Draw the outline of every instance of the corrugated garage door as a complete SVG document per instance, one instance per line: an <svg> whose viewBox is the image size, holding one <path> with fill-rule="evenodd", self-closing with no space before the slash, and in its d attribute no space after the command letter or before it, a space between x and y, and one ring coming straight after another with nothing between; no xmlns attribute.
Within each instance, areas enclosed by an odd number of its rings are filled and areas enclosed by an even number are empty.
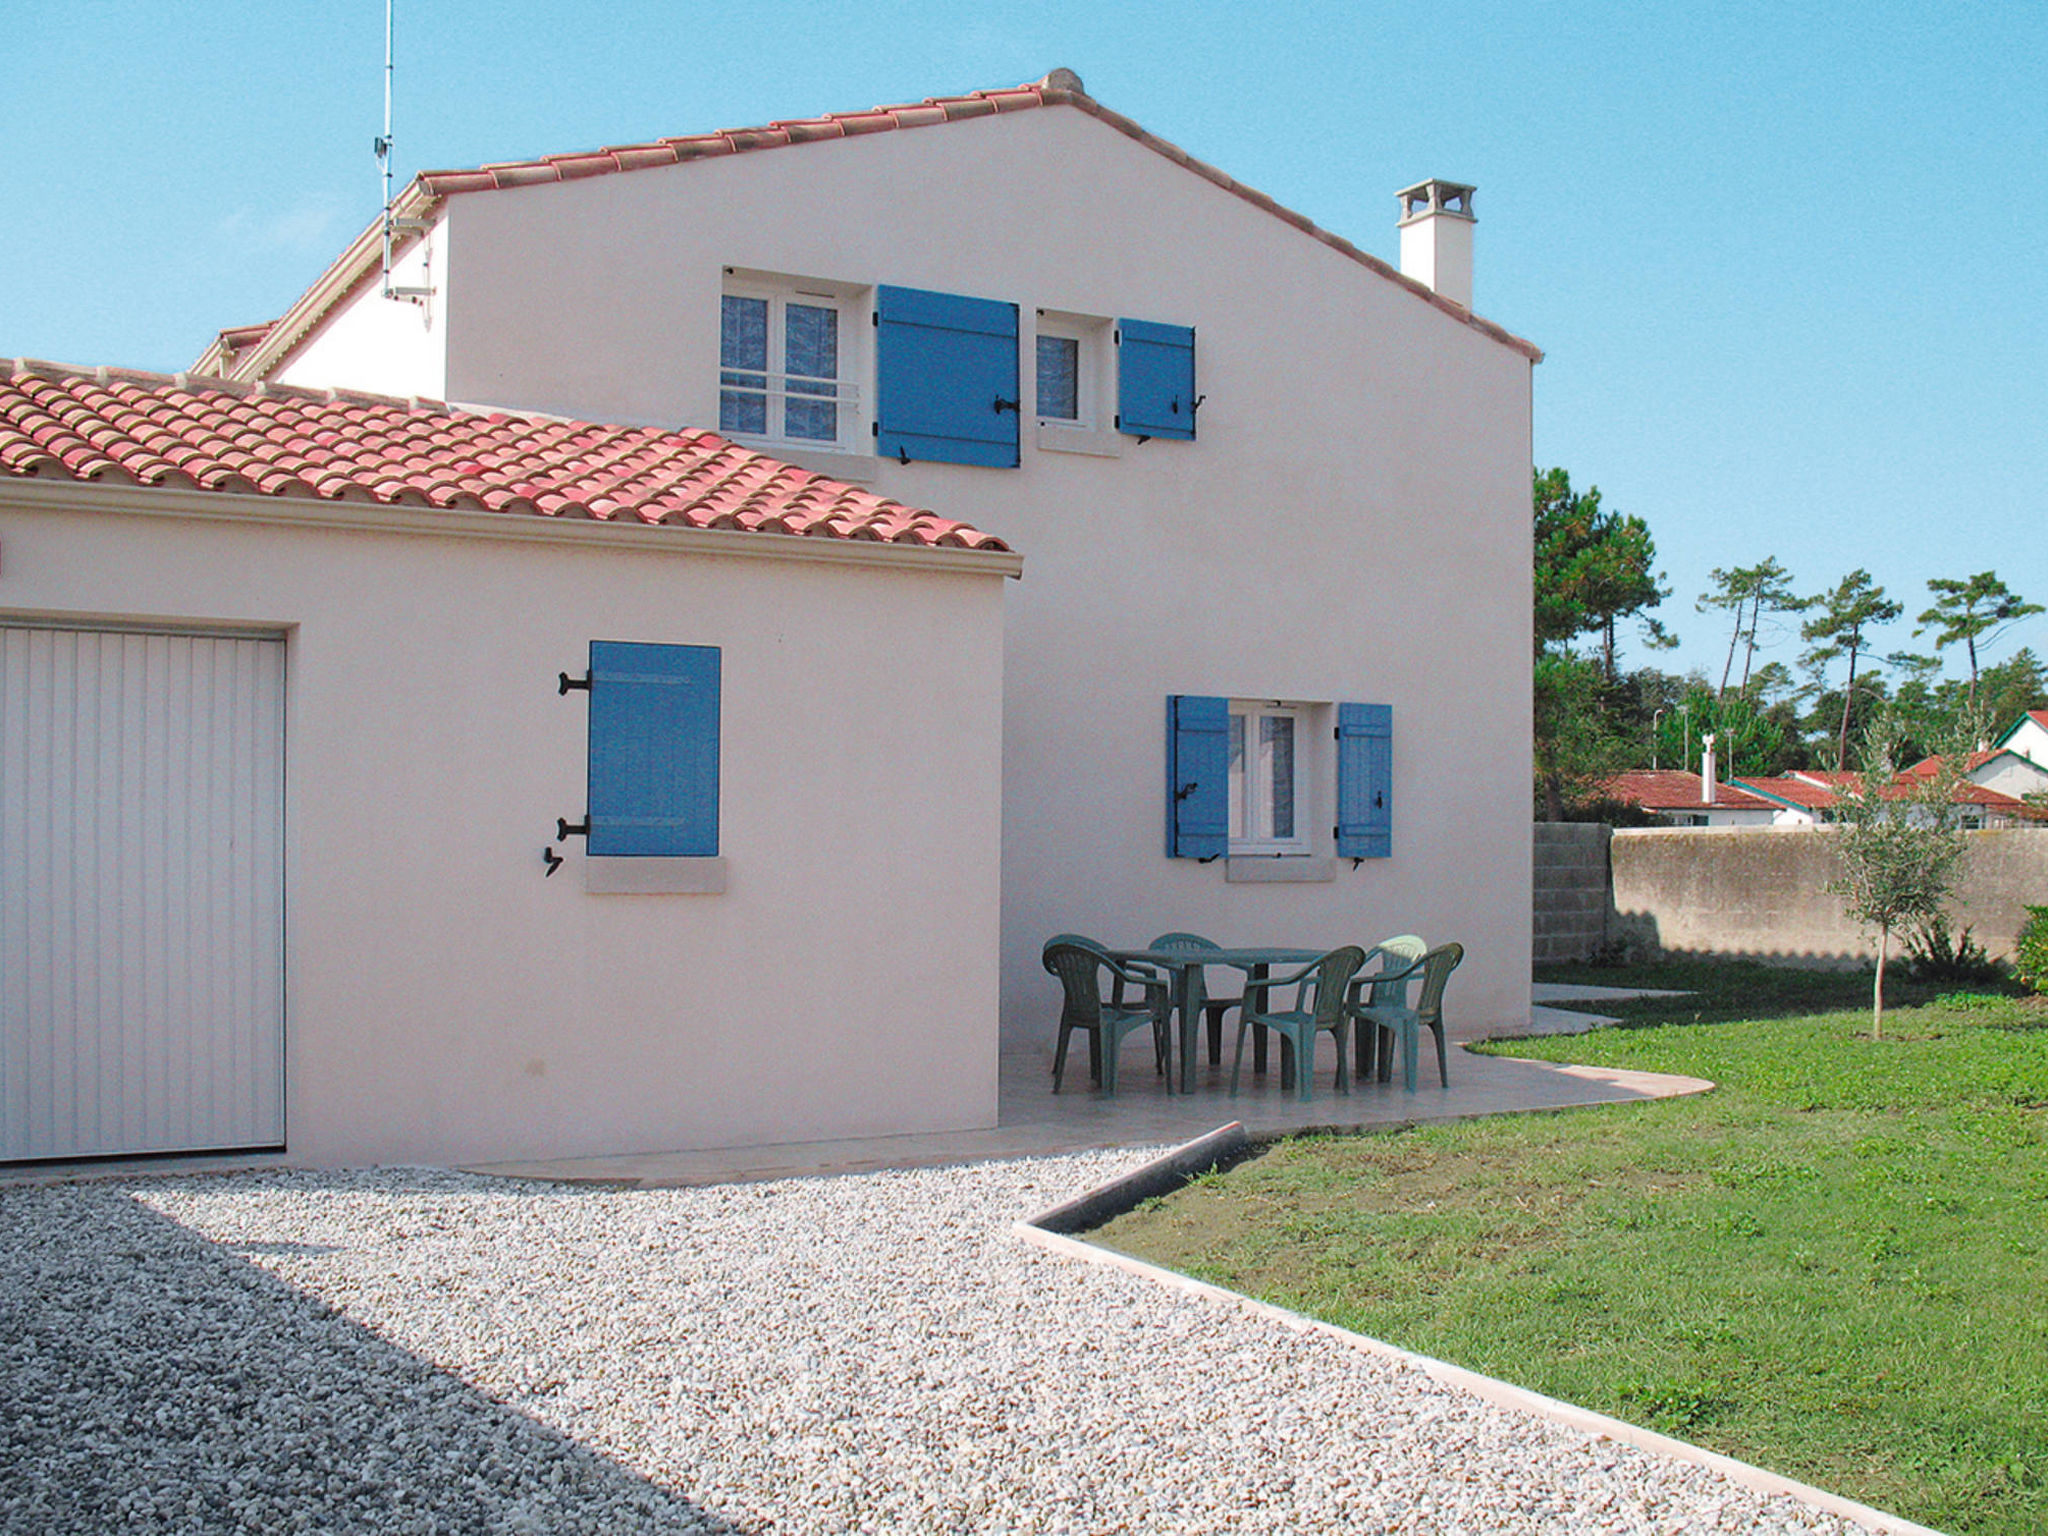
<svg viewBox="0 0 2048 1536"><path fill-rule="evenodd" d="M283 640L267 638L0 625L0 1161L276 1146L283 1144Z"/></svg>

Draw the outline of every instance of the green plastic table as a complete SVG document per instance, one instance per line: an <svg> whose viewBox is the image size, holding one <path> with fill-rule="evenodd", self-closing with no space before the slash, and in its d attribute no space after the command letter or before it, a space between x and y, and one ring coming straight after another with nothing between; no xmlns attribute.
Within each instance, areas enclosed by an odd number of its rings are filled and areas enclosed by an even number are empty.
<svg viewBox="0 0 2048 1536"><path fill-rule="evenodd" d="M1205 966L1225 966L1243 971L1252 980L1264 979L1272 966L1299 967L1321 958L1328 950L1272 946L1241 946L1207 950L1185 949L1117 949L1108 951L1119 962L1139 962L1172 974L1172 1002L1179 1019L1180 1092L1194 1093L1194 1073L1200 1026L1206 1000ZM1255 1055L1255 1066L1263 1061L1263 1038Z"/></svg>

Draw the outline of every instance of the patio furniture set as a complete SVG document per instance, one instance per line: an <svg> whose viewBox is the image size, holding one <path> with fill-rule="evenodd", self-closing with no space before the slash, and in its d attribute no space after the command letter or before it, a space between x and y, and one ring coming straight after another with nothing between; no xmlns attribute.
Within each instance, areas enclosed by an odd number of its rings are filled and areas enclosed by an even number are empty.
<svg viewBox="0 0 2048 1536"><path fill-rule="evenodd" d="M1325 1031L1336 1038L1335 1088L1348 1095L1347 1044L1363 1080L1390 1081L1394 1043L1400 1044L1405 1088L1415 1092L1421 1031L1434 1034L1441 1083L1449 1085L1442 1003L1446 982L1463 959L1463 947L1455 942L1431 947L1414 935L1392 937L1368 949L1353 945L1325 951L1269 946L1227 947L1198 934L1175 932L1161 935L1142 949L1112 949L1080 934L1057 934L1043 947L1043 967L1060 980L1064 996L1053 1071L1055 1094L1062 1084L1072 1034L1087 1033L1091 1076L1105 1094L1115 1094L1122 1043L1132 1034L1150 1027L1155 1067L1173 1089L1177 1056L1179 1092L1195 1092L1199 1027L1206 1021L1210 1065L1220 1066L1224 1017L1235 1008L1239 1018L1230 1092L1237 1094L1247 1036L1253 1037L1255 1074L1266 1071L1268 1032L1281 1041L1281 1074L1301 1101L1311 1098L1316 1043ZM1236 970L1245 977L1240 995L1210 995L1206 976L1211 967Z"/></svg>

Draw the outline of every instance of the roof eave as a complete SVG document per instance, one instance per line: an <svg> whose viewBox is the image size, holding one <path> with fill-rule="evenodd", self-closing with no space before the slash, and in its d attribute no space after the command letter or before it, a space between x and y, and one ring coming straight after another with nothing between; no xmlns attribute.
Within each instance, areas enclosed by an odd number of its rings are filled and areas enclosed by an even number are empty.
<svg viewBox="0 0 2048 1536"><path fill-rule="evenodd" d="M1011 578L1022 577L1023 555L1010 551L642 523L636 519L608 522L467 509L431 509L408 505L99 482L0 476L0 501L25 509L210 520L310 529L366 531L429 537L482 537L521 542L588 544L655 554L797 560L831 564L907 568Z"/></svg>
<svg viewBox="0 0 2048 1536"><path fill-rule="evenodd" d="M219 334L189 371L251 384L263 380L368 277L382 266L384 217L380 214L270 327L261 339L245 351L230 354ZM393 203L394 220L430 220L438 216L443 199L425 190L424 177L416 177ZM405 232L394 239L394 256L421 237L417 232Z"/></svg>

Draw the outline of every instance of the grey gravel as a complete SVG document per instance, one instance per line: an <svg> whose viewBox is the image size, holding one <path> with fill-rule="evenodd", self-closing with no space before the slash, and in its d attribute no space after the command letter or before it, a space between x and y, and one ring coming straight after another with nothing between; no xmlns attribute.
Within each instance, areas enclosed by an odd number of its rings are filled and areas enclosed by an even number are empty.
<svg viewBox="0 0 2048 1536"><path fill-rule="evenodd" d="M1140 1161L1129 1152L693 1190L621 1191L510 1183L416 1169L345 1175L274 1172L0 1189L0 1528L8 1531L813 1532L1848 1532L1843 1522L1690 1467L1493 1407L1398 1364L1218 1304L1023 1245L1009 1223Z"/></svg>

